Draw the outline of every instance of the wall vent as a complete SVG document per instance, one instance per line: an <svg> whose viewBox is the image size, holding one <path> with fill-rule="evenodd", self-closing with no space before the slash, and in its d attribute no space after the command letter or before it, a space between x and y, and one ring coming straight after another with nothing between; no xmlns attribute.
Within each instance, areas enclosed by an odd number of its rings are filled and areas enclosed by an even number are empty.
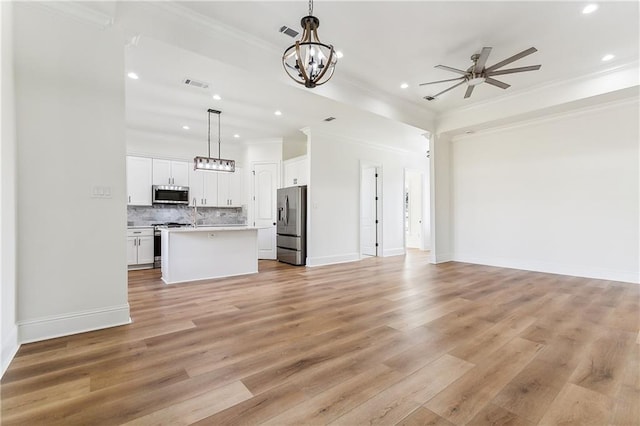
<svg viewBox="0 0 640 426"><path fill-rule="evenodd" d="M209 83L188 78L183 79L183 83L187 85L204 89L208 89L209 87Z"/></svg>
<svg viewBox="0 0 640 426"><path fill-rule="evenodd" d="M295 38L299 33L295 30L291 28L286 26L282 26L279 31L282 33L287 35L293 38Z"/></svg>
<svg viewBox="0 0 640 426"><path fill-rule="evenodd" d="M325 118L324 121L328 122L332 121L336 119L335 117L327 117L329 118Z"/></svg>

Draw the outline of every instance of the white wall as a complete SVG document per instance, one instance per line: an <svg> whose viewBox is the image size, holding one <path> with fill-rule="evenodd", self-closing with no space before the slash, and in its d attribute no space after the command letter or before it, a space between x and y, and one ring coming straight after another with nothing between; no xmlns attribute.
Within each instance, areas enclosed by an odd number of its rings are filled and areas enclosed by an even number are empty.
<svg viewBox="0 0 640 426"><path fill-rule="evenodd" d="M105 29L70 19L64 15L33 4L15 3L14 12L17 153L18 157L18 323L20 340L24 342L127 323L128 318L125 235L126 223L124 64L124 38L113 28ZM112 197L107 199L91 198L91 189L95 186L111 187Z"/></svg>
<svg viewBox="0 0 640 426"><path fill-rule="evenodd" d="M303 156L307 154L307 138L305 134L301 131L300 133L285 136L283 139L282 154L282 160L287 160L298 157Z"/></svg>
<svg viewBox="0 0 640 426"><path fill-rule="evenodd" d="M419 153L391 148L395 141L370 141L376 143L386 142L390 147L373 146L355 139L322 132L315 129L309 129L310 142L309 146L310 176L309 181L308 264L311 266L356 260L360 258L359 236L360 198L360 162L380 164L382 168L382 256L404 254L404 219L403 215L404 169L409 168L428 172L428 162L425 149L423 153ZM422 138L417 131L415 138ZM397 145L403 145L399 139Z"/></svg>
<svg viewBox="0 0 640 426"><path fill-rule="evenodd" d="M15 123L15 98L14 89L12 23L13 7L12 2L0 2L0 48L2 60L0 74L1 78L0 89L1 97L0 116L0 132L1 136L0 153L0 293L0 331L1 353L0 378L18 349L18 337L16 323L16 212L17 205L16 194L16 146Z"/></svg>
<svg viewBox="0 0 640 426"><path fill-rule="evenodd" d="M638 100L636 96L630 100L574 112L455 139L451 145L452 240L455 260L476 263L580 276L635 282L639 281L639 158Z"/></svg>

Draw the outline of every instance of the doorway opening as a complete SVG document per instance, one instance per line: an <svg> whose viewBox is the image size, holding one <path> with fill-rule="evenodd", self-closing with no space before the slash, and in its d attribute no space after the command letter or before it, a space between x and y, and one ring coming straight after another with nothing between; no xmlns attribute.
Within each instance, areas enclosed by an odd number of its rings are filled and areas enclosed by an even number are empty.
<svg viewBox="0 0 640 426"><path fill-rule="evenodd" d="M360 253L361 257L370 256L380 256L382 253L382 224L381 203L382 199L381 182L381 166L374 164L368 164L362 163L360 172Z"/></svg>
<svg viewBox="0 0 640 426"><path fill-rule="evenodd" d="M430 242L431 237L430 226L430 191L428 183L428 176L425 171L417 170L405 169L404 178L404 233L405 249L409 249L430 250L431 245Z"/></svg>

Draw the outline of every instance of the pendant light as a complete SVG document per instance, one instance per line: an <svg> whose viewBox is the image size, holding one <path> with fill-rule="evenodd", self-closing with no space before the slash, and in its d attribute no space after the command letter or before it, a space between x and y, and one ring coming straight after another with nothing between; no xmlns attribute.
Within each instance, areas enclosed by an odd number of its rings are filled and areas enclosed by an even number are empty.
<svg viewBox="0 0 640 426"><path fill-rule="evenodd" d="M313 16L313 0L309 0L309 15L301 18L301 25L303 29L303 33L300 40L291 45L284 53L282 59L284 68L289 76L295 81L300 84L304 84L306 88L312 88L325 83L332 77L337 60L337 55L332 45L328 45L320 42L317 33L317 29L319 26L319 19Z"/></svg>
<svg viewBox="0 0 640 426"><path fill-rule="evenodd" d="M208 157L195 156L194 161L194 170L204 170L220 172L235 172L235 160L221 159L220 156L221 134L220 129L220 119L221 111L210 109L208 109ZM210 136L211 118L211 114L218 114L218 158L211 158L211 140Z"/></svg>

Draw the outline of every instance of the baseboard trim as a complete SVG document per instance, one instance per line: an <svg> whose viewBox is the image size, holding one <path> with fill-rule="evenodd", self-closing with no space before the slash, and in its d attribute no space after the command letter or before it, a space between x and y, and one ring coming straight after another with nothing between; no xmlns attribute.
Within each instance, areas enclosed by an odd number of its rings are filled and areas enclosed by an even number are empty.
<svg viewBox="0 0 640 426"><path fill-rule="evenodd" d="M400 247L400 248L387 249L383 250L383 255L381 256L385 257L396 256L405 255L406 253L404 248Z"/></svg>
<svg viewBox="0 0 640 426"><path fill-rule="evenodd" d="M0 378L3 376L9 365L15 356L20 346L18 343L18 328L14 325L11 330L8 336L3 339L1 349L1 369Z"/></svg>
<svg viewBox="0 0 640 426"><path fill-rule="evenodd" d="M311 267L328 265L351 262L359 261L361 258L359 253L348 253L350 254L338 255L334 256L312 257L307 257L306 267L307 266Z"/></svg>
<svg viewBox="0 0 640 426"><path fill-rule="evenodd" d="M454 254L453 261L516 269L555 274L573 276L587 278L600 279L638 284L640 284L640 272L625 271L602 268L585 267L580 265L570 265L517 259L501 258L487 258L463 254Z"/></svg>
<svg viewBox="0 0 640 426"><path fill-rule="evenodd" d="M454 260L452 255L447 253L448 254L437 254L433 252L431 257L433 265L434 264L444 263L449 262Z"/></svg>
<svg viewBox="0 0 640 426"><path fill-rule="evenodd" d="M53 316L18 322L18 334L20 343L27 343L96 330L106 328L123 325L131 323L129 304L116 306L93 310Z"/></svg>

